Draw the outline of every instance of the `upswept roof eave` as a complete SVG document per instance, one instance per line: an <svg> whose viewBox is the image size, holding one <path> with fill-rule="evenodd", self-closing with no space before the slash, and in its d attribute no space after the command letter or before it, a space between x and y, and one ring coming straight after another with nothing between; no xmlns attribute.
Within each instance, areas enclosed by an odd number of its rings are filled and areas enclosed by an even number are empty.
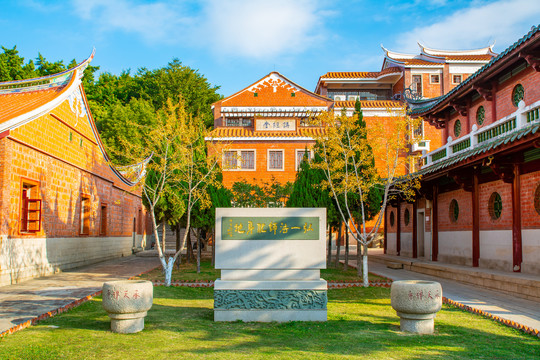
<svg viewBox="0 0 540 360"><path fill-rule="evenodd" d="M517 48L525 43L540 32L540 24L539 24L528 32L528 33L506 49L483 66L457 86L444 95L440 97L439 101L425 109L414 110L411 112L415 115L421 116L429 111L434 110L440 107L442 103L462 92L466 91L473 82L487 76L486 72L491 67L498 63L503 59L515 53Z"/></svg>
<svg viewBox="0 0 540 360"><path fill-rule="evenodd" d="M466 50L443 50L430 48L424 45L417 41L418 46L420 47L421 53L428 55L437 56L448 56L471 55L489 55L496 56L497 54L493 52L494 43L486 47L482 48Z"/></svg>

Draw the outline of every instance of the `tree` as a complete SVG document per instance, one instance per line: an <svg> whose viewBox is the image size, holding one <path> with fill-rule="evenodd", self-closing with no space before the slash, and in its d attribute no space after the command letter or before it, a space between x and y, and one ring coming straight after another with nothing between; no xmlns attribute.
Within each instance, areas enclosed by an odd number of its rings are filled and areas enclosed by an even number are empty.
<svg viewBox="0 0 540 360"><path fill-rule="evenodd" d="M329 229L329 239L327 249L327 264L331 263L331 250L332 228L338 226L340 222L335 202L331 197L328 190L319 185L326 179L323 170L313 168L310 163L307 156L307 148L305 155L295 179L289 199L287 200L286 207L323 207L327 209L327 225ZM322 160L317 152L314 157L313 161L319 164Z"/></svg>
<svg viewBox="0 0 540 360"><path fill-rule="evenodd" d="M289 182L282 184L273 179L269 182L264 182L260 185L253 183L249 183L244 180L234 183L231 190L233 198L232 202L234 207L283 207L285 204L292 190L293 185Z"/></svg>
<svg viewBox="0 0 540 360"><path fill-rule="evenodd" d="M12 49L6 48L2 46L3 53L0 53L0 81L4 81L17 80L27 79L37 77L34 64L31 60L26 64L24 64L24 58L20 56L15 45Z"/></svg>
<svg viewBox="0 0 540 360"><path fill-rule="evenodd" d="M413 179L403 174L396 184L399 169L406 164L409 158L408 147L411 143L410 131L415 128L420 120L408 117L405 107L389 112L388 120L374 121L369 131L360 123L358 115L349 118L342 114L336 117L333 113L326 113L313 121L315 125L327 127L325 133L317 138L320 146L316 148L323 161L313 166L324 171L326 180L322 183L329 191L336 201L338 211L348 230L362 248L362 273L364 286L369 286L368 273L368 255L367 250L382 222L385 208L389 199L399 193L406 198L412 197L419 184L418 178ZM378 214L373 227L369 232L366 227L369 205L369 195L373 188L382 191L382 201L378 203ZM352 205L349 201L349 194L356 194L359 199L360 218L352 216ZM378 170L373 161L374 156L382 161L383 166ZM387 123L391 125L391 132L386 127ZM383 172L383 177L379 176L378 171ZM350 224L345 219L352 219ZM338 200L343 196L343 202Z"/></svg>
<svg viewBox="0 0 540 360"><path fill-rule="evenodd" d="M165 284L170 287L173 265L185 246L189 235L191 217L194 207L198 204L203 208L210 206L209 186L220 186L216 179L218 171L218 157L208 155L204 138L207 132L201 119L197 117L191 117L187 112L181 98L179 104L175 105L169 100L163 110L159 111L159 117L157 123L147 133L142 146L122 141L126 147L126 153L141 159L151 157L148 167L148 173L152 176L151 181L144 181L142 191L151 215L159 258L165 273ZM159 241L158 224L158 216L159 204L166 195L175 197L183 202L186 220L186 228L181 248L172 256L167 259ZM218 154L215 150L209 154Z"/></svg>

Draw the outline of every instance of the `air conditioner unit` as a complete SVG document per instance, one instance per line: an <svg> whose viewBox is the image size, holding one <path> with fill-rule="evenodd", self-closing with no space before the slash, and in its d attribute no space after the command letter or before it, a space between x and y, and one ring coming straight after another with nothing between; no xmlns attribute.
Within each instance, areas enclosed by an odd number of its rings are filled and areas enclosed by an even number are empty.
<svg viewBox="0 0 540 360"><path fill-rule="evenodd" d="M335 95L334 97L334 101L346 101L346 96L344 95Z"/></svg>
<svg viewBox="0 0 540 360"><path fill-rule="evenodd" d="M349 101L355 101L361 97L358 95L349 95L348 98Z"/></svg>

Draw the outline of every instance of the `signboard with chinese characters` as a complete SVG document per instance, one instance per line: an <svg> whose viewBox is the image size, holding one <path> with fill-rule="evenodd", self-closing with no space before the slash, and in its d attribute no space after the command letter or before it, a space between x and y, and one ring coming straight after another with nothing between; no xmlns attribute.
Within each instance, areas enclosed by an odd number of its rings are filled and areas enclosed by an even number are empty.
<svg viewBox="0 0 540 360"><path fill-rule="evenodd" d="M296 131L296 119L277 119L265 118L263 119L256 119L256 131Z"/></svg>
<svg viewBox="0 0 540 360"><path fill-rule="evenodd" d="M319 217L222 217L222 240L229 240L317 240L319 237Z"/></svg>

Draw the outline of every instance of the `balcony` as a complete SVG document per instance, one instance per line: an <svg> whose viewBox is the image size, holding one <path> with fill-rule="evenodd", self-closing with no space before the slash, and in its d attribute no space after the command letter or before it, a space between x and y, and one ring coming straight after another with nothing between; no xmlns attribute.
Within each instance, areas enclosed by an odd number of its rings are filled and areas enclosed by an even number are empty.
<svg viewBox="0 0 540 360"><path fill-rule="evenodd" d="M513 113L505 117L500 119L494 123L479 129L475 123L472 127L472 131L468 134L457 139L453 139L449 137L447 143L443 146L433 151L422 156L423 169L427 168L444 161L461 155L465 158L469 156L469 151L476 149L480 150L484 148L488 149L501 144L496 144L497 140L504 140L504 143L510 142L520 137L518 132L523 131L532 126L540 124L540 100L528 106L521 100L517 110ZM515 134L514 137L509 135Z"/></svg>
<svg viewBox="0 0 540 360"><path fill-rule="evenodd" d="M422 140L412 144L411 148L411 152L415 153L416 152L422 152L424 151L429 152L430 148L430 140Z"/></svg>

